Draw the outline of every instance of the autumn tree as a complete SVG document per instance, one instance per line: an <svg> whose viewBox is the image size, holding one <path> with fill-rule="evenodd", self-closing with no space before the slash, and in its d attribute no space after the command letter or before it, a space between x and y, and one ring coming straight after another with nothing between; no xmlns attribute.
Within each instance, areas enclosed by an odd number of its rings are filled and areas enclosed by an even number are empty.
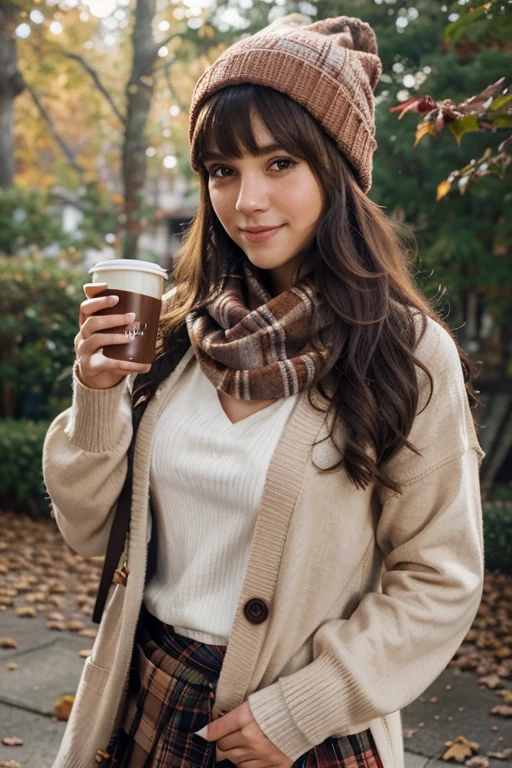
<svg viewBox="0 0 512 768"><path fill-rule="evenodd" d="M23 91L24 85L23 77L18 67L17 48L14 30L19 20L21 8L20 3L9 0L0 0L0 189L12 186L14 170L13 166L14 148L13 135L14 113L14 103L17 96Z"/></svg>
<svg viewBox="0 0 512 768"><path fill-rule="evenodd" d="M208 63L208 55L222 46L222 37L207 22L207 11L179 3L161 10L157 0L138 0L124 10L112 4L111 13L100 20L92 17L84 4L64 11L57 6L20 46L22 67L27 85L27 93L18 122L18 144L19 178L40 179L43 167L55 169L44 180L48 186L56 181L71 189L96 180L121 192L119 222L123 235L122 254L126 259L136 257L138 240L145 223L148 162L152 165L153 149L171 134L170 128L163 128L170 114L176 124L175 139L183 144L188 99L195 79ZM35 141L26 141L26 124L36 133ZM40 146L46 147L42 163L37 153ZM114 27L116 18L118 24L115 35L107 30Z"/></svg>

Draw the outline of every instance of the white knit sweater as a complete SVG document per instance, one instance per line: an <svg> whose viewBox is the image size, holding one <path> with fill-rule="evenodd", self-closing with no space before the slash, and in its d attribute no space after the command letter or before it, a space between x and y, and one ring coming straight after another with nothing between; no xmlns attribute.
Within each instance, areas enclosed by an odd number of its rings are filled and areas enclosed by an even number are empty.
<svg viewBox="0 0 512 768"><path fill-rule="evenodd" d="M227 644L231 633L236 607L247 565L250 548L269 464L280 436L297 400L297 395L285 398L233 424L223 410L214 386L204 374L197 360L193 358L180 380L170 401L157 423L152 443L150 484L157 531L157 569L145 589L144 601L150 612L164 622L173 625L178 633L205 643Z"/></svg>

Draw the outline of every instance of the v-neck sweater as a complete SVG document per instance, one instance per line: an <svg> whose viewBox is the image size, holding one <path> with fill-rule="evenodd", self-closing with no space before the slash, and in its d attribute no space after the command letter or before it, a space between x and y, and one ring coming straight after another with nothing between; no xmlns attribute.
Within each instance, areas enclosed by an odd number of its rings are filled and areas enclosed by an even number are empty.
<svg viewBox="0 0 512 768"><path fill-rule="evenodd" d="M404 768L404 754L399 710L421 695L447 665L466 635L481 601L484 568L482 520L477 467L484 456L478 444L457 349L447 331L431 318L413 352L432 375L433 391L423 370L416 368L420 395L417 412L408 437L418 452L403 447L386 467L401 487L401 494L373 482L363 490L355 488L344 469L323 472L340 458L329 439L326 414L310 405L307 392L302 392L271 458L232 631L215 693L213 716L225 713L248 701L254 718L267 737L292 760L329 738L357 733L370 727L384 768ZM142 602L148 557L147 537L151 444L156 424L193 353L190 348L172 374L161 384L140 421L134 456L130 533L125 552L129 574L126 582L112 587L91 657L87 659L54 768L95 768L123 714L136 626ZM108 390L89 390L75 379L72 406L56 418L48 430L43 453L43 472L59 528L70 546L85 557L105 554L116 502L125 479L132 424L129 379ZM254 598L268 608L263 620L255 624L247 607Z"/></svg>
<svg viewBox="0 0 512 768"><path fill-rule="evenodd" d="M145 589L144 602L149 611L180 634L204 643L226 645L230 636L270 460L286 423L297 401L297 394L283 398L233 424L225 413L215 388L203 371L198 361L193 357L177 384L167 405L157 422L152 442L150 484L157 545L156 569Z"/></svg>

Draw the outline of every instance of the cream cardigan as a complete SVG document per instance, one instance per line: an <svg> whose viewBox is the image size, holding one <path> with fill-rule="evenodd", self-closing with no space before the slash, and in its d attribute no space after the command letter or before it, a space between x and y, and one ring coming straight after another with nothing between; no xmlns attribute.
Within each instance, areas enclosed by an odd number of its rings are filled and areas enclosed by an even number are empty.
<svg viewBox="0 0 512 768"><path fill-rule="evenodd" d="M376 485L357 491L343 470L324 473L316 467L330 467L337 454L328 439L311 447L327 433L323 415L311 407L302 393L272 456L232 632L217 688L214 714L229 711L248 698L254 716L269 739L293 760L328 737L355 733L370 727L385 768L403 768L403 749L399 710L419 696L446 666L466 634L480 604L484 565L478 466L482 458L467 401L457 350L448 334L431 319L415 352L434 377L434 395L426 409L426 377L419 369L420 405L409 438L421 452L420 457L405 448L390 462L389 469L402 485L402 496ZM113 585L91 657L86 660L73 709L54 768L95 768L97 749L105 749L122 711L136 623L142 599L150 525L148 512L150 449L153 428L192 352L190 348L175 370L159 388L141 420L135 454L131 527L127 552L129 574L126 586ZM110 390L92 391L75 381L73 405L52 423L45 442L43 469L58 525L69 546L87 557L105 552L114 507L125 477L127 450L132 432L130 398L126 380ZM250 598L261 598L269 608L268 618L256 626L245 617L243 607Z"/></svg>

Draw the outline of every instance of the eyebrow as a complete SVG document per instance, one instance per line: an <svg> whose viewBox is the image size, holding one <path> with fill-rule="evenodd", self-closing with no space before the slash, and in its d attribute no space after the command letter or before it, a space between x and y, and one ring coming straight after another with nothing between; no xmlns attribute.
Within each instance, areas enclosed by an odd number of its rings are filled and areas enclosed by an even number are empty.
<svg viewBox="0 0 512 768"><path fill-rule="evenodd" d="M261 146L257 148L256 156L260 156L264 155L269 154L276 151L285 151L281 145L277 143L273 143L267 145ZM204 151L204 161L216 160L229 159L229 156L224 155L218 152L212 151Z"/></svg>

